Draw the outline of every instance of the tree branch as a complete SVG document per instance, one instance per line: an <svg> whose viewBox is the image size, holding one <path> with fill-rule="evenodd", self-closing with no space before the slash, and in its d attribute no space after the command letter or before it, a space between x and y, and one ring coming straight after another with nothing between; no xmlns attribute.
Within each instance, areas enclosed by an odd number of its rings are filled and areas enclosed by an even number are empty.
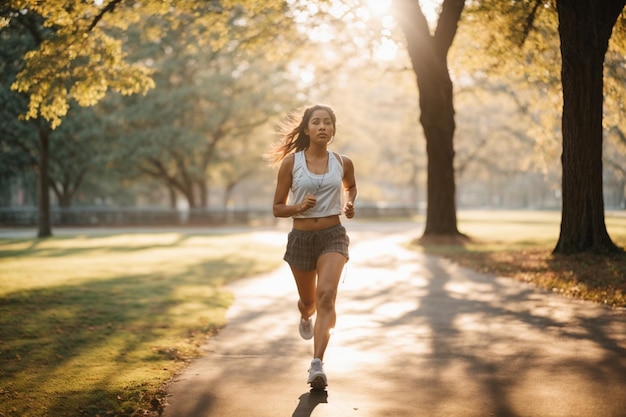
<svg viewBox="0 0 626 417"><path fill-rule="evenodd" d="M534 25L534 22L538 13L539 8L544 4L544 0L536 0L529 15L527 16L526 21L523 27L522 34L519 44L520 49L523 46L529 35Z"/></svg>
<svg viewBox="0 0 626 417"><path fill-rule="evenodd" d="M43 36L40 29L41 25L37 22L35 20L37 17L31 13L27 13L27 15L23 17L19 14L18 15L17 22L29 31L33 38L36 44L39 45L43 42Z"/></svg>
<svg viewBox="0 0 626 417"><path fill-rule="evenodd" d="M440 53L445 55L450 48L455 37L462 12L464 8L465 0L444 0L438 22L434 37Z"/></svg>
<svg viewBox="0 0 626 417"><path fill-rule="evenodd" d="M106 13L110 12L114 12L115 9L118 4L122 2L122 0L112 0L111 2L106 5L94 19L90 25L87 30L87 32L90 32L96 26Z"/></svg>
<svg viewBox="0 0 626 417"><path fill-rule="evenodd" d="M611 133L615 134L618 138L620 143L626 145L626 134L617 126L613 126L609 129Z"/></svg>

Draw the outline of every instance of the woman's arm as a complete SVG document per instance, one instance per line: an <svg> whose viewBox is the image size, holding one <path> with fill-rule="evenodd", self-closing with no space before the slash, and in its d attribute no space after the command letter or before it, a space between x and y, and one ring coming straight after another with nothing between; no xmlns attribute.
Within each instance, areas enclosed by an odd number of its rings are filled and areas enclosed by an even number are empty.
<svg viewBox="0 0 626 417"><path fill-rule="evenodd" d="M355 175L355 171L354 166L351 160L347 156L342 156L344 174L342 182L343 184L345 200L344 213L347 218L353 218L355 214L354 203L357 197L357 189Z"/></svg>
<svg viewBox="0 0 626 417"><path fill-rule="evenodd" d="M313 206L315 204L314 197L308 198L303 202L291 205L287 204L289 193L292 183L292 174L294 162L294 157L292 153L283 160L279 168L275 193L273 204L273 215L276 217L289 217L302 212Z"/></svg>

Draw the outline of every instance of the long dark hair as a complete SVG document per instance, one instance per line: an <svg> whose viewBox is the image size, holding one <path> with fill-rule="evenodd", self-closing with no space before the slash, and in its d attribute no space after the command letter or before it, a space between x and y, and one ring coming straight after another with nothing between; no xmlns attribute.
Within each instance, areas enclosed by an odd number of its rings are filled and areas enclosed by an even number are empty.
<svg viewBox="0 0 626 417"><path fill-rule="evenodd" d="M333 129L336 134L336 116L334 110L330 106L322 104L317 104L305 109L303 114L299 117L299 112L291 112L288 117L276 128L281 138L278 143L273 146L267 154L267 159L274 165L278 165L288 154L308 149L310 143L310 139L305 130L314 112L318 110L324 110L329 114L333 125Z"/></svg>

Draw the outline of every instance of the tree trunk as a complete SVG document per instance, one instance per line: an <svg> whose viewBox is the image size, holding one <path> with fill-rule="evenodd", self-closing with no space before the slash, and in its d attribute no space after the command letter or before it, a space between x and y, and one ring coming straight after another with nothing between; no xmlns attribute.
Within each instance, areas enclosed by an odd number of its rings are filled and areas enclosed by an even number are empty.
<svg viewBox="0 0 626 417"><path fill-rule="evenodd" d="M50 128L47 126L40 126L39 131L39 160L38 205L38 238L44 238L52 236L51 225L50 195L49 192L49 142Z"/></svg>
<svg viewBox="0 0 626 417"><path fill-rule="evenodd" d="M223 199L223 207L226 211L228 209L231 199L233 191L238 183L238 182L234 181L229 183L228 183L225 189Z"/></svg>
<svg viewBox="0 0 626 417"><path fill-rule="evenodd" d="M458 235L456 212L456 193L454 169L454 153L453 140L455 129L452 82L449 75L447 61L447 54L455 35L465 0L445 0L442 5L442 9L434 35L430 34L428 24L418 2L414 0L396 0L394 4L397 18L406 36L408 51L417 80L421 115L420 119L425 135L428 164L427 173L427 214L424 235Z"/></svg>
<svg viewBox="0 0 626 417"><path fill-rule="evenodd" d="M458 234L456 212L456 188L455 183L453 138L455 129L454 114L452 99L452 84L445 65L445 73L422 75L418 80L420 95L421 121L426 139L426 148L428 160L427 167L427 216L424 234L449 235Z"/></svg>
<svg viewBox="0 0 626 417"><path fill-rule="evenodd" d="M57 186L57 182L55 182L55 178L48 175L49 187L54 193L56 197L58 202L58 206L63 209L70 208L74 194L71 187L68 183L69 181L65 177L65 181L61 181Z"/></svg>
<svg viewBox="0 0 626 417"><path fill-rule="evenodd" d="M205 179L199 179L195 182L197 183L198 190L200 194L200 207L206 210L209 206L209 191L208 186Z"/></svg>
<svg viewBox="0 0 626 417"><path fill-rule="evenodd" d="M175 187L168 183L167 186L168 193L169 199L169 205L172 210L178 209L177 208L177 196Z"/></svg>
<svg viewBox="0 0 626 417"><path fill-rule="evenodd" d="M625 4L626 0L557 0L559 19L559 33L561 41L563 102L562 129L563 142L562 159L562 216L560 234L554 253L568 254L584 252L610 253L620 251L609 236L605 226L604 211L602 173L603 64L613 26Z"/></svg>
<svg viewBox="0 0 626 417"><path fill-rule="evenodd" d="M59 207L65 209L69 209L71 206L73 195L73 193L63 193L59 195L57 195L57 196L59 204Z"/></svg>

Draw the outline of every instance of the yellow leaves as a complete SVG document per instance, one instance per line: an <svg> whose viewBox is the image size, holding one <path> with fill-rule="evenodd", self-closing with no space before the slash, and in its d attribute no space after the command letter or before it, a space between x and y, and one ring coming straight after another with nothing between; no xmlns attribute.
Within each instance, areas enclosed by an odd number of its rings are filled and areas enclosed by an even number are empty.
<svg viewBox="0 0 626 417"><path fill-rule="evenodd" d="M70 96L74 98L78 103L81 106L85 107L94 105L105 96L107 89L107 84L105 79L100 76L95 76L78 81L74 83L70 90Z"/></svg>
<svg viewBox="0 0 626 417"><path fill-rule="evenodd" d="M59 77L66 73L60 68L56 68L53 64L58 62L57 57L53 52L54 48L49 46L50 41L44 41L40 49L28 52L25 56L26 65L24 70L18 74L15 81L11 87L15 90L30 95L28 110L24 117L26 119L36 118L40 115L50 122L53 128L57 127L60 123L60 118L66 114L69 106L63 98L64 94L63 84L59 82Z"/></svg>
<svg viewBox="0 0 626 417"><path fill-rule="evenodd" d="M61 122L61 118L64 117L69 109L69 105L65 96L66 92L65 88L59 85L55 85L51 90L51 96L46 105L40 107L41 116L45 119L51 122L51 126L53 129L59 126Z"/></svg>
<svg viewBox="0 0 626 417"><path fill-rule="evenodd" d="M16 2L16 8L31 10L44 17L44 26L57 28L70 27L75 28L81 24L85 25L85 18L92 18L97 14L98 9L94 2L72 1L54 0L39 1L35 0L24 1Z"/></svg>
<svg viewBox="0 0 626 417"><path fill-rule="evenodd" d="M154 87L154 83L150 78L150 71L143 67L125 62L121 41L111 38L96 28L86 37L83 33L60 36L44 41L38 50L28 52L24 57L26 64L24 70L18 74L12 88L17 91L28 94L30 98L28 110L23 118L30 119L40 116L49 122L52 128L58 127L69 108L69 101L73 99L81 106L92 106L104 97L109 88L124 94L143 93Z"/></svg>
<svg viewBox="0 0 626 417"><path fill-rule="evenodd" d="M149 26L146 26L142 33L142 38L149 41L155 42L165 36L165 32L163 28L159 26L153 25Z"/></svg>
<svg viewBox="0 0 626 417"><path fill-rule="evenodd" d="M48 37L40 43L39 48L24 55L24 68L17 76L11 88L28 95L30 99L27 113L23 117L27 119L41 117L49 121L53 128L58 126L68 110L70 101L74 100L82 106L93 106L110 90L124 94L145 93L155 85L151 77L151 70L144 65L128 62L124 53L121 40L112 36L123 37L125 29L141 24L144 38L157 43L164 35L167 25L151 24L152 18L166 19L171 27L181 26L196 35L193 47L200 48L208 44L214 51L223 48L236 37L246 39L250 48L254 47L254 41L261 42L267 38L263 33L290 29L275 16L284 16L284 2L249 0L227 0L219 2L212 2L181 0L143 0L118 3L115 8L99 16L109 2L74 0L10 0L11 7L36 13L42 17ZM234 36L229 21L236 14L240 19L241 25L234 28L239 32ZM10 23L8 19L0 19L0 29ZM256 28L255 19L264 22Z"/></svg>
<svg viewBox="0 0 626 417"><path fill-rule="evenodd" d="M156 86L151 76L153 71L139 64L130 64L120 60L114 69L105 74L107 87L124 95L130 95L139 93L144 94Z"/></svg>

